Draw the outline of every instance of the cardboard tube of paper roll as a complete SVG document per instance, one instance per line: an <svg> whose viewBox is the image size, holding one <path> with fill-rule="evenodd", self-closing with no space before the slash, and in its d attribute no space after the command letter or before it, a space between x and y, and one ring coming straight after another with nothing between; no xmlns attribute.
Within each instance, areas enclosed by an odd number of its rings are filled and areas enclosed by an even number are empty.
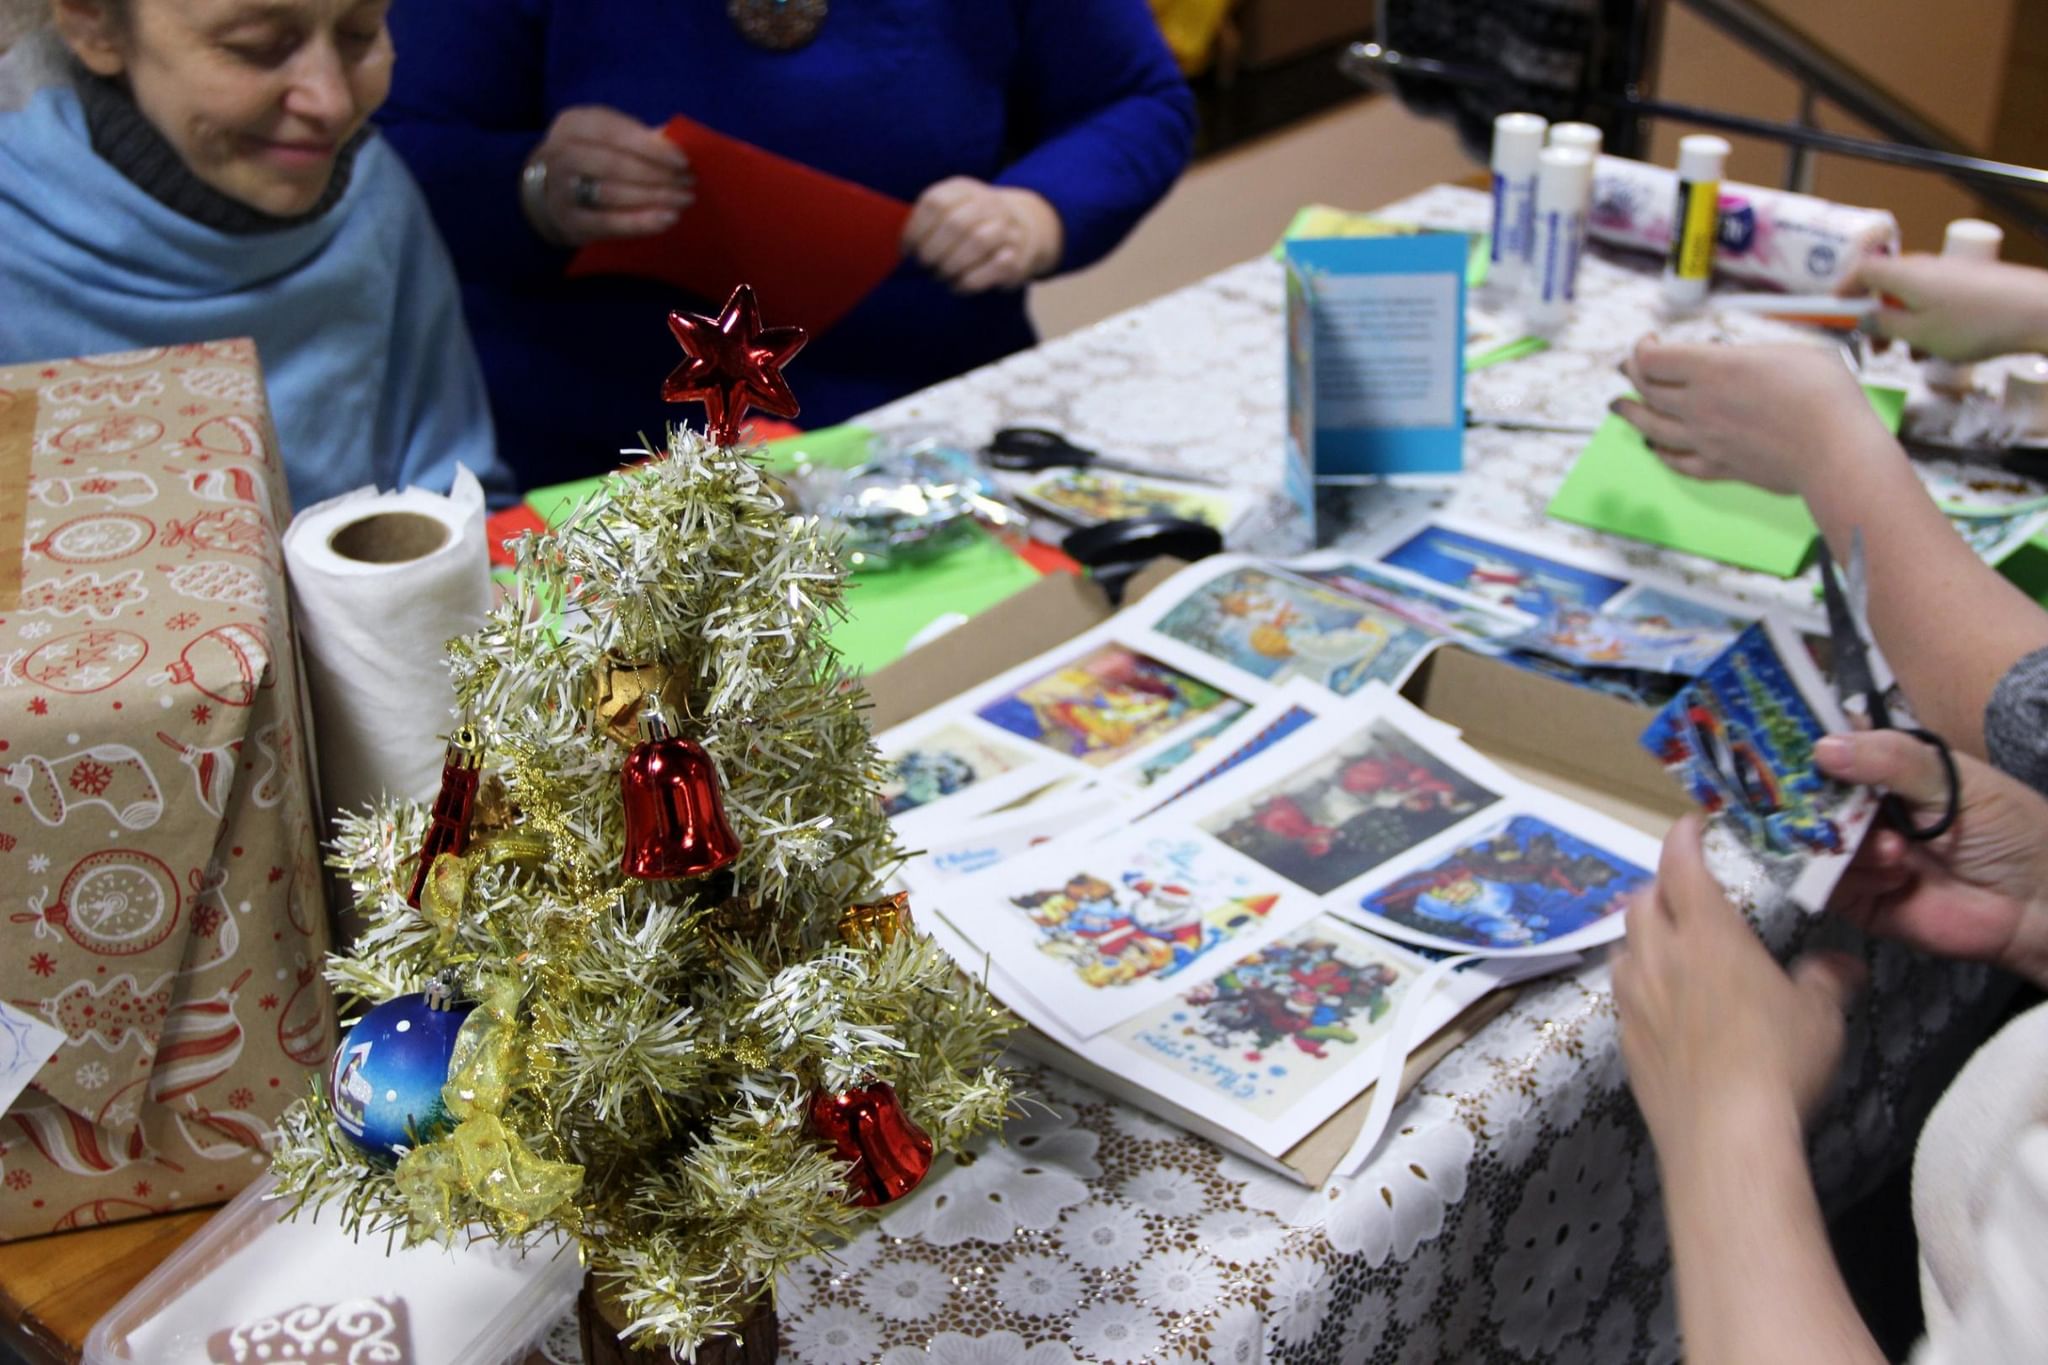
<svg viewBox="0 0 2048 1365"><path fill-rule="evenodd" d="M446 640L478 629L488 612L490 594L482 490L465 469L447 496L415 489L390 494L364 488L309 508L294 518L282 541L314 716L315 748L323 805L329 819L363 808L382 794L425 800L437 791L445 735L453 726L454 697L444 655Z"/></svg>

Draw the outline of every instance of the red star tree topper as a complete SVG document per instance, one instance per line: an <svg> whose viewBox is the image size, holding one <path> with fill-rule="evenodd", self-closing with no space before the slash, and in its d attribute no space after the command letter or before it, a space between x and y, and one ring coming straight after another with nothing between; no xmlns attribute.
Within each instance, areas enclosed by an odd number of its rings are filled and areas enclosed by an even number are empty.
<svg viewBox="0 0 2048 1365"><path fill-rule="evenodd" d="M720 315L714 318L677 311L669 313L669 327L689 359L675 369L663 384L663 398L670 402L702 401L706 408L706 437L717 446L730 446L738 443L740 421L751 407L782 417L794 418L800 408L781 371L807 341L807 331L797 326L763 328L751 286L737 285Z"/></svg>

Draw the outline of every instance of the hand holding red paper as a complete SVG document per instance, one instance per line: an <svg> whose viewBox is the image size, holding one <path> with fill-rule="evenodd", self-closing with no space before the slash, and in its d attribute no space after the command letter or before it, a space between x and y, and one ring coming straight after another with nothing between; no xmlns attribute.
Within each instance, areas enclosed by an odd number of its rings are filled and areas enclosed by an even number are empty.
<svg viewBox="0 0 2048 1365"><path fill-rule="evenodd" d="M900 240L912 210L901 201L717 132L679 116L664 127L660 137L681 152L696 175L696 202L653 235L589 241L570 263L568 275L628 274L666 281L705 299L723 299L744 282L774 301L776 314L816 336L844 316L898 266L901 259Z"/></svg>
<svg viewBox="0 0 2048 1365"><path fill-rule="evenodd" d="M661 133L614 109L598 106L577 106L561 111L528 164L545 168L521 199L530 222L543 237L558 244L579 245L602 239L644 237L668 229L695 200L695 180L687 153Z"/></svg>

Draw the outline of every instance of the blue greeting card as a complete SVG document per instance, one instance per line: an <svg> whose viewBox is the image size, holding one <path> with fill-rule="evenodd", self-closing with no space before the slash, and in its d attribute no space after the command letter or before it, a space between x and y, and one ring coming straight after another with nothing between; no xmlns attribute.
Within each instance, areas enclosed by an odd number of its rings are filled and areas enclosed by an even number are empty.
<svg viewBox="0 0 2048 1365"><path fill-rule="evenodd" d="M1287 242L1289 445L1299 489L1390 474L1458 472L1462 465L1466 239L1458 234L1430 234L1398 237L1307 239Z"/></svg>

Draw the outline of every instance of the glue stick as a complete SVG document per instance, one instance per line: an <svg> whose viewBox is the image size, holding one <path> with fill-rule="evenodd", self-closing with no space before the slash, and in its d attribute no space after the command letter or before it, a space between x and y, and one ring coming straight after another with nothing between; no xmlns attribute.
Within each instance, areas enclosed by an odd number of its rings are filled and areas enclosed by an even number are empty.
<svg viewBox="0 0 2048 1365"><path fill-rule="evenodd" d="M1548 146L1566 147L1584 151L1597 162L1603 148L1603 135L1601 129L1593 124L1581 122L1562 122L1551 125L1548 131Z"/></svg>
<svg viewBox="0 0 2048 1365"><path fill-rule="evenodd" d="M1979 219L1966 218L1950 221L1945 230L1942 256L1975 261L1996 261L1999 257L2003 236L2002 229L1995 224ZM1943 393L1958 395L1969 393L1973 386L1973 366L1929 358L1923 366L1923 374L1930 388Z"/></svg>
<svg viewBox="0 0 2048 1365"><path fill-rule="evenodd" d="M1532 229L1538 160L1548 122L1533 113L1504 113L1495 119L1491 157L1493 209L1490 255L1487 281L1489 288L1511 293L1526 277L1532 249Z"/></svg>
<svg viewBox="0 0 2048 1365"><path fill-rule="evenodd" d="M1568 147L1549 147L1540 154L1535 209L1535 245L1524 313L1529 326L1541 335L1554 331L1566 321L1576 296L1576 278L1585 243L1586 221L1591 191L1593 159L1584 150Z"/></svg>
<svg viewBox="0 0 2048 1365"><path fill-rule="evenodd" d="M1664 297L1676 308L1697 306L1707 294L1717 241L1719 189L1731 145L1721 137L1701 134L1685 136L1680 142L1671 245L1663 277Z"/></svg>

